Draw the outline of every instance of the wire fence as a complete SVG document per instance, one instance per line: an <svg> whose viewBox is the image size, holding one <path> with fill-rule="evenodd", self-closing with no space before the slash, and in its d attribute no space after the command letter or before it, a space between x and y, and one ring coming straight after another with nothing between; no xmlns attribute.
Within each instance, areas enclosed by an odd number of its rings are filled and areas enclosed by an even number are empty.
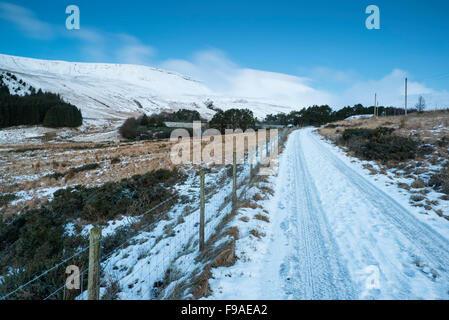
<svg viewBox="0 0 449 320"><path fill-rule="evenodd" d="M126 288L121 288L126 299L128 291L128 298L157 299L157 288L161 287L173 261L181 255L198 250L200 239L199 234L201 206L199 199L200 187L194 186L198 197L185 204L177 193L162 201L138 217L134 218L128 229L133 231L123 235L122 239L111 248L105 249L100 240L78 250L72 255L49 268L40 274L33 277L15 289L0 296L0 300L17 299L40 296L42 300L86 300L88 283L86 276L95 267L101 270L100 283L95 284L101 288L100 297L111 298L112 292L108 292L107 283L108 278L120 283L129 283ZM231 166L227 166L216 175L205 174L204 241L208 241L222 222L234 209L234 192L239 199L246 192L250 185L250 180L255 174L255 169L269 153L277 152L277 146L288 130L283 130L281 134L270 137L270 142L260 144L254 151L248 150ZM65 278L71 275L65 271L68 266L78 266L80 271L78 278L78 286L73 290L75 276L71 283ZM54 279L52 287L33 293L38 281L46 277ZM89 264L88 253L97 244L102 250L99 260ZM169 218L143 223L144 217L161 211ZM235 178L230 171L235 167ZM200 168L206 171L211 168Z"/></svg>

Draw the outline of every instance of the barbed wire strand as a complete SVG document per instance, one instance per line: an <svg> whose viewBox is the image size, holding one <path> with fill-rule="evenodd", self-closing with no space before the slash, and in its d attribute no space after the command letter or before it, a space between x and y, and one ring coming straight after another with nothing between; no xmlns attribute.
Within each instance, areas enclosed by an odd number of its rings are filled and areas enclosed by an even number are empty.
<svg viewBox="0 0 449 320"><path fill-rule="evenodd" d="M2 297L0 297L0 301L5 299L46 275L52 271L88 250L93 245L99 243L97 242L82 249L78 252L49 269ZM158 250L162 256L161 272L165 269L165 265L170 263L171 259L174 259L174 251L175 249L173 245L169 245L168 252L168 257L162 253L166 250ZM222 208L216 208L217 200L212 198L218 193L218 191L209 195L206 200L205 206L214 208L218 210L216 217L220 217L220 212L227 206L222 206ZM187 229L189 224L188 220L185 224L184 233L184 241L189 242L194 241L195 227L193 216L190 220L193 225L191 229L192 231L189 240L189 233ZM139 217L140 219L177 197L176 194L160 203L144 213ZM126 244L130 240L139 234L130 237L121 244L113 249L104 259L104 262L108 260L117 250ZM208 216L209 219L205 219L206 229L206 238L208 239L211 233L213 217ZM194 208L187 214L181 213L185 219L188 219L192 213L196 212L199 208ZM49 296L43 300L46 300L66 287L66 283L56 290ZM271 148L271 143L267 146L263 144L262 149L266 148L267 156ZM277 137L279 142L285 134L285 130L279 135ZM248 186L247 186L240 192L240 196L246 193ZM243 163L250 163L249 153ZM256 154L256 165L260 160L260 155ZM178 252L181 248L178 238L177 247ZM141 233L153 224L150 224L142 230L138 233ZM243 183L247 175L245 175L240 183ZM157 243L150 249L150 250L156 248ZM188 247L189 243L184 243L185 247ZM176 237L175 227L171 232L175 232ZM90 268L88 268L81 273L82 274ZM211 210L206 210L205 214ZM226 197L221 200L225 201ZM144 264L140 269L143 268ZM84 279L80 280L83 282ZM182 234L180 236L182 239Z"/></svg>
<svg viewBox="0 0 449 320"><path fill-rule="evenodd" d="M5 295L0 298L1 301L6 299L15 293L23 289L32 283L38 280L52 271L63 265L74 258L80 255L86 251L92 246L96 244L102 240L99 240L82 249L64 260L43 272L29 281L12 291ZM177 195L175 195L163 201L146 212L139 217L142 218L177 197ZM122 246L128 241L137 235L132 236L119 246L113 249L113 252Z"/></svg>

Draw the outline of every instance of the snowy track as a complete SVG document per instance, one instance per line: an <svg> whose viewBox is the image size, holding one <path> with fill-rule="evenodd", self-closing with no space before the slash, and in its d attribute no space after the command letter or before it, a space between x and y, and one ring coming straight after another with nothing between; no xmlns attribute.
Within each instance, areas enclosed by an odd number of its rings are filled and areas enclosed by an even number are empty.
<svg viewBox="0 0 449 320"><path fill-rule="evenodd" d="M287 164L289 179L283 190L288 192L283 202L289 208L288 213L290 217L281 224L281 228L288 236L287 245L294 249L286 258L281 267L281 276L285 283L285 290L288 298L299 299L323 299L352 298L354 293L351 284L348 280L348 272L339 259L340 254L330 231L330 227L322 208L311 176L304 160L304 154L299 140L288 159Z"/></svg>
<svg viewBox="0 0 449 320"><path fill-rule="evenodd" d="M447 237L438 233L407 205L395 199L375 185L346 158L338 153L309 128L292 133L280 161L280 168L275 194L270 212L272 223L264 249L264 260L250 262L258 265L257 270L245 284L253 287L256 292L239 298L288 299L449 299L449 242ZM448 222L441 218L441 225Z"/></svg>

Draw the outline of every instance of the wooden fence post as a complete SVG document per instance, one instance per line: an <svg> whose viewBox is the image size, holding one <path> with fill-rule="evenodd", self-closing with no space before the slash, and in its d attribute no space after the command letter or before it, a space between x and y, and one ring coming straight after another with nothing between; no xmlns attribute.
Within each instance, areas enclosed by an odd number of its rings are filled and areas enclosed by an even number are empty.
<svg viewBox="0 0 449 320"><path fill-rule="evenodd" d="M102 228L92 228L90 232L90 237L89 260L88 285L88 300L99 300L99 289L100 259L100 248L101 236Z"/></svg>
<svg viewBox="0 0 449 320"><path fill-rule="evenodd" d="M249 149L248 155L250 168L250 180L252 179L253 175L253 166L254 158L253 160L254 154L253 149Z"/></svg>
<svg viewBox="0 0 449 320"><path fill-rule="evenodd" d="M200 173L201 178L200 187L200 224L199 237L199 241L200 251L204 251L205 241L205 173L202 169Z"/></svg>
<svg viewBox="0 0 449 320"><path fill-rule="evenodd" d="M269 148L271 136L271 130L270 132L270 138L267 137L266 142L266 156L268 159L269 155Z"/></svg>
<svg viewBox="0 0 449 320"><path fill-rule="evenodd" d="M232 200L232 206L233 212L236 208L237 204L237 159L236 152L234 152L233 155L233 181Z"/></svg>

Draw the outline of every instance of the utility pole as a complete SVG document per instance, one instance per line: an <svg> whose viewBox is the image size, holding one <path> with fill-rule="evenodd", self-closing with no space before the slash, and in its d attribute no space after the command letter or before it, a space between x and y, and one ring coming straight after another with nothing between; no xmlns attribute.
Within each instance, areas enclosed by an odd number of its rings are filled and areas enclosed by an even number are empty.
<svg viewBox="0 0 449 320"><path fill-rule="evenodd" d="M205 241L205 171L201 169L200 174L200 179L201 177L200 184L200 222L199 239L199 243L200 251L204 251Z"/></svg>
<svg viewBox="0 0 449 320"><path fill-rule="evenodd" d="M377 93L375 93L374 108L374 116L377 116L376 105L377 107Z"/></svg>
<svg viewBox="0 0 449 320"><path fill-rule="evenodd" d="M233 212L236 210L237 206L237 154L235 151L233 154L233 180L232 199L232 208Z"/></svg>
<svg viewBox="0 0 449 320"><path fill-rule="evenodd" d="M407 116L407 90L408 80L409 79L405 78L405 116Z"/></svg>

